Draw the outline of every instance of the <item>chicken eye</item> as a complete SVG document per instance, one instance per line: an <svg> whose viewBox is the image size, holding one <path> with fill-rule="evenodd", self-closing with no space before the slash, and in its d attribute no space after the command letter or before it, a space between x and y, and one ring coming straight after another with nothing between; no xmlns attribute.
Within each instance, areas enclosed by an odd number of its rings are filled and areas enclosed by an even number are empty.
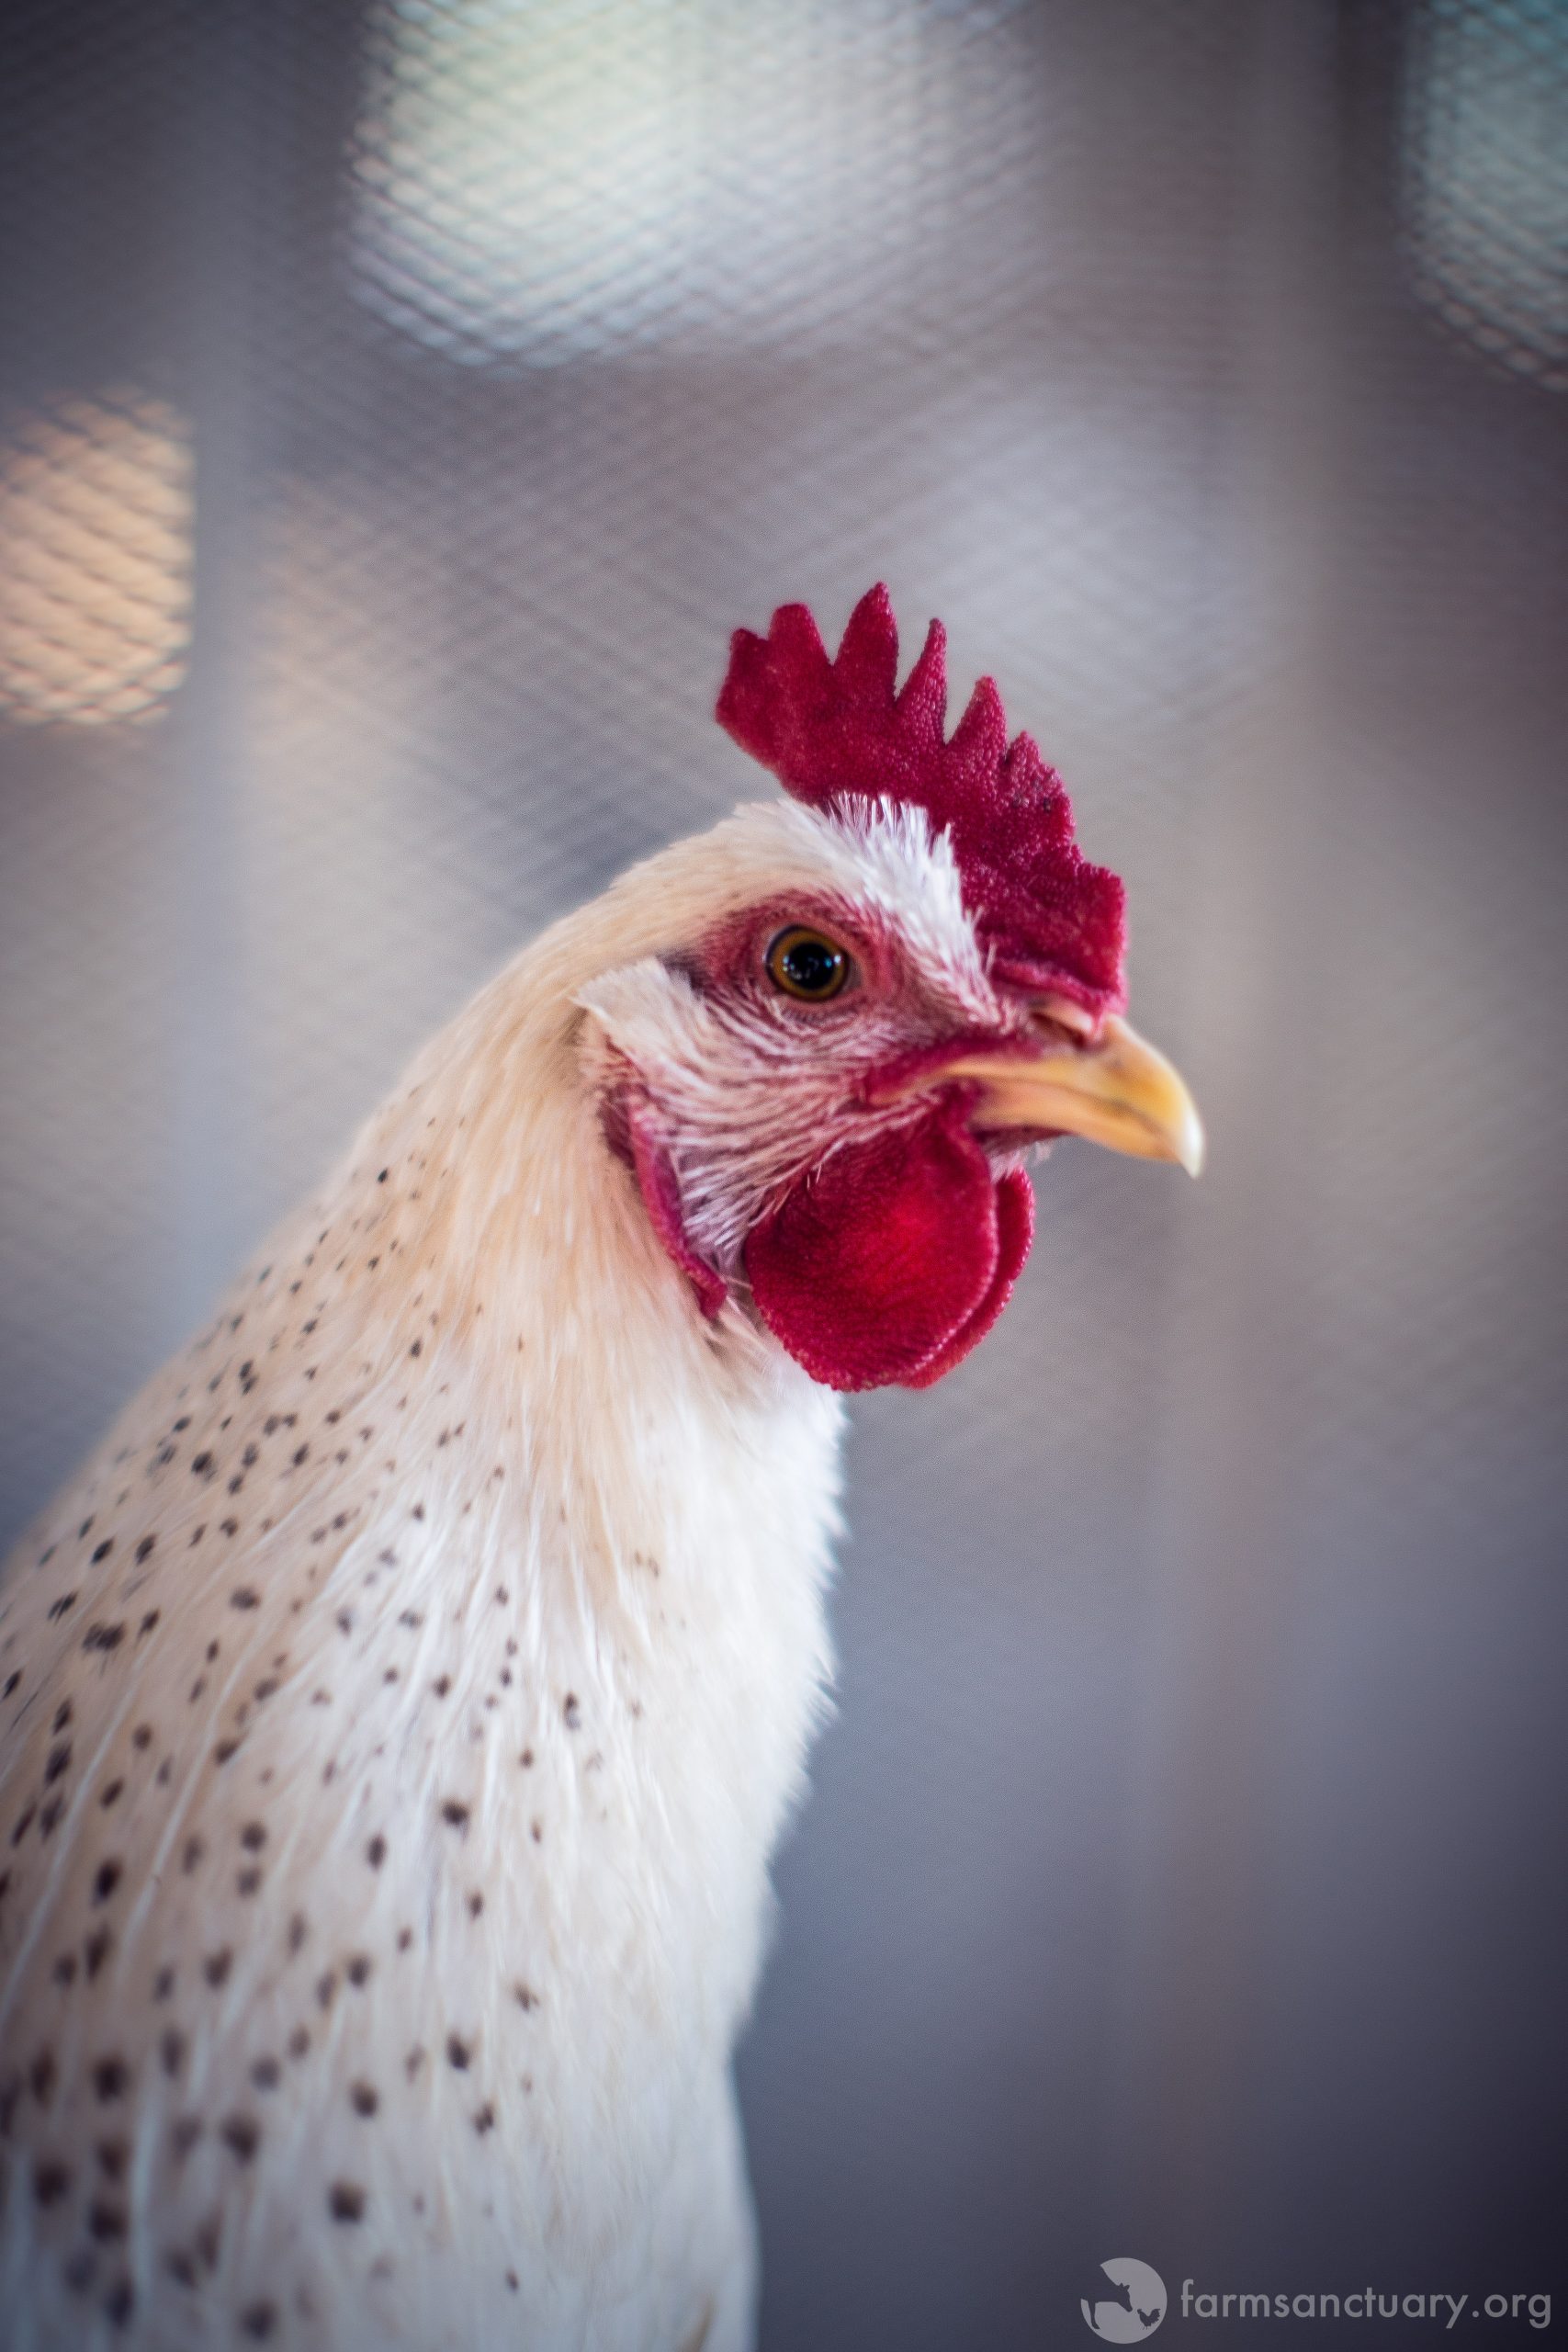
<svg viewBox="0 0 1568 2352"><path fill-rule="evenodd" d="M839 995L851 977L852 961L845 950L826 935L809 927L796 925L781 932L772 942L766 953L765 968L773 983L784 992L798 1000L820 1003Z"/></svg>

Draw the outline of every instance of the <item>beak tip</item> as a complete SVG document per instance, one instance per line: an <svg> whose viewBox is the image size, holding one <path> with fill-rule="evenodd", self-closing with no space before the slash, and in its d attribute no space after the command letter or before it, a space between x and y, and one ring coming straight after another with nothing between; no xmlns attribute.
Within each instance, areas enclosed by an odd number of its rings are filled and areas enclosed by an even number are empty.
<svg viewBox="0 0 1568 2352"><path fill-rule="evenodd" d="M1185 1083L1168 1060L1117 1016L1108 1016L1097 1044L1077 1048L1050 1048L1030 1062L987 1054L964 1055L942 1066L942 1078L977 1080L983 1088L982 1105L992 1125L1002 1128L1032 1127L1075 1136L1131 1156L1180 1165L1192 1179L1201 1173L1207 1154L1202 1124Z"/></svg>

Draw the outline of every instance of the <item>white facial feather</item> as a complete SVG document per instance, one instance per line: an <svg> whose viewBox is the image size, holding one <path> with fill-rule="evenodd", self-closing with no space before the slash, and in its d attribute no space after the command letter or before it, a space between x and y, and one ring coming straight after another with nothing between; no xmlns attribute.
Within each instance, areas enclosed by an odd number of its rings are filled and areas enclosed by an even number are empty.
<svg viewBox="0 0 1568 2352"><path fill-rule="evenodd" d="M863 1081L896 1054L969 1023L1000 1029L1011 1017L991 990L945 836L932 842L924 810L860 800L837 820L799 809L743 809L731 823L762 837L753 846L772 886L756 896L782 897L774 876L784 866L806 910L824 897L897 940L908 968L921 977L921 1014L848 993L827 1009L805 1008L765 991L704 994L683 970L652 955L601 976L578 993L595 1027L585 1049L593 1082L609 1090L618 1056L650 1098L679 1182L686 1233L700 1254L734 1282L745 1238L761 1215L803 1172L840 1149L921 1117L919 1102L874 1105L862 1095ZM777 859L772 819L784 814L791 858Z"/></svg>

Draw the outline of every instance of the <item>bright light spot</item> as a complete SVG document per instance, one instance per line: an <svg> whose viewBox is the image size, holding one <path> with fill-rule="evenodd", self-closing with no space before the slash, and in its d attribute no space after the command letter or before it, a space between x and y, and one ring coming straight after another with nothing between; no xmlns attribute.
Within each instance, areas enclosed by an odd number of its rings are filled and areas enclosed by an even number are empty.
<svg viewBox="0 0 1568 2352"><path fill-rule="evenodd" d="M1558 0L1434 0L1416 31L1406 90L1404 157L1405 223L1420 292L1443 319L1503 364L1560 390L1568 388L1568 13Z"/></svg>
<svg viewBox="0 0 1568 2352"><path fill-rule="evenodd" d="M947 92L964 30L958 12L933 0L383 0L371 24L368 90L351 154L357 192L352 265L356 290L378 313L420 341L460 359L548 361L614 349L677 344L683 349L864 335L894 299L912 293L946 177Z"/></svg>
<svg viewBox="0 0 1568 2352"><path fill-rule="evenodd" d="M0 447L0 713L15 721L95 724L145 718L154 713L184 676L189 637L191 589L192 462L188 432L180 419L161 402L130 396L68 399L17 420Z"/></svg>

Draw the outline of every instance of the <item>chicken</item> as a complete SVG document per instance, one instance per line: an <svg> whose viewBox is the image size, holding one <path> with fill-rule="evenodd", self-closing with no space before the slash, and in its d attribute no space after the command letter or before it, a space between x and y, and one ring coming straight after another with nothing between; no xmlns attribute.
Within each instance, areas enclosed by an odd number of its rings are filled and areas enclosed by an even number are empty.
<svg viewBox="0 0 1568 2352"><path fill-rule="evenodd" d="M863 599L831 663L804 607L782 608L766 639L738 632L717 715L788 790L653 858L528 947L421 1057L312 1203L232 1289L212 1324L139 1396L8 1566L0 1617L0 2311L13 2352L100 2343L736 2352L752 2331L754 2233L728 2062L761 1965L770 1851L795 1801L832 1667L823 1601L836 1529L843 1392L937 1381L999 1314L1031 1243L1030 1148L1065 1131L1197 1170L1201 1135L1180 1080L1122 1020L1122 886L1079 856L1061 786L984 681L948 741L940 625L899 692L887 595Z"/></svg>

